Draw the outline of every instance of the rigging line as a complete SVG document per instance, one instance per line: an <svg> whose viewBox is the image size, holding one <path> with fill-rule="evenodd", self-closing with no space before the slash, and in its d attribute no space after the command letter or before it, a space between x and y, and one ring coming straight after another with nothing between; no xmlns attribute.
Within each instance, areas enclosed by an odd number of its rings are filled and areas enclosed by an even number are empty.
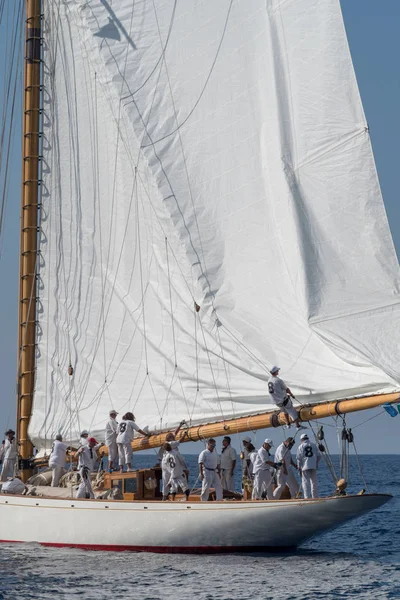
<svg viewBox="0 0 400 600"><path fill-rule="evenodd" d="M129 99L137 94L147 83L151 78L156 71L159 65L162 60L168 46L169 41L172 30L176 10L177 0L174 0L174 5L172 11L170 22L165 44L157 61L150 73L141 85L137 89L130 93L126 96L121 98L123 100Z"/></svg>
<svg viewBox="0 0 400 600"><path fill-rule="evenodd" d="M13 40L13 45L11 62L9 72L8 80L6 96L3 103L3 117L0 148L0 165L5 165L4 172L2 179L2 186L0 218L0 237L3 230L4 219L6 208L8 203L9 169L11 149L15 144L15 130L16 128L15 109L17 94L17 90L21 81L20 79L22 75L21 71L18 67L22 51L22 43L16 43L23 38L22 33L22 16L23 12L21 3L17 16L16 29L12 28L15 33ZM11 107L9 107L9 100L11 93L11 88L13 89L12 96ZM7 128L7 140L6 145L4 142L4 137ZM0 257L1 259L3 238L1 238ZM6 147L6 159L4 162L4 144ZM16 46L18 47L17 58L15 59ZM0 166L0 177L3 170L4 169Z"/></svg>
<svg viewBox="0 0 400 600"><path fill-rule="evenodd" d="M199 391L199 366L198 351L197 330L197 317L196 304L195 302L193 306L194 310L194 320L195 342L195 353L196 375L196 387L198 393Z"/></svg>
<svg viewBox="0 0 400 600"><path fill-rule="evenodd" d="M364 483L365 488L368 492L368 485L365 478L359 457L354 440L354 437L353 439L353 445L355 453L358 466L359 470L360 473Z"/></svg>
<svg viewBox="0 0 400 600"><path fill-rule="evenodd" d="M114 211L117 180L117 175L118 153L120 141L120 128L122 105L121 97L124 85L126 85L126 73L129 51L132 49L130 44L128 44L126 49L124 66L121 75L121 84L119 96L117 126L117 135L113 181L113 187L111 207L111 215L109 231L108 247L106 269L106 273L108 273L111 251L111 243L113 226L114 216ZM134 0L132 5L131 18L129 30L129 39L131 39L132 33L135 0ZM107 44L108 48L110 49L108 42ZM114 244L115 246L115 239Z"/></svg>
<svg viewBox="0 0 400 600"><path fill-rule="evenodd" d="M240 347L254 360L254 362L258 363L261 368L266 372L269 373L269 369L246 345L234 334L230 330L223 322L222 326L225 331L237 344Z"/></svg>
<svg viewBox="0 0 400 600"><path fill-rule="evenodd" d="M149 373L148 362L147 338L146 331L145 307L144 296L143 274L142 257L141 246L140 229L139 208L137 186L137 177L136 179L136 190L137 212L137 232L138 240L139 262L140 278L142 299L143 307L143 330L145 351L146 371L147 375Z"/></svg>
<svg viewBox="0 0 400 600"><path fill-rule="evenodd" d="M376 418L385 413L385 411L384 409L380 411L375 415L352 427L353 430Z"/></svg>
<svg viewBox="0 0 400 600"><path fill-rule="evenodd" d="M173 308L172 297L171 282L170 267L169 263L168 246L168 240L166 236L165 241L166 253L167 267L169 290L170 307L171 313L172 334L173 340L174 356L175 364L175 368L177 368L177 356L176 343L174 323Z"/></svg>
<svg viewBox="0 0 400 600"><path fill-rule="evenodd" d="M204 84L198 97L195 103L184 120L179 124L176 118L177 127L172 131L153 142L143 147L153 146L158 143L166 139L180 130L188 121L196 109L202 98L212 74L219 55L226 32L233 3L233 0L230 1L223 29L222 34L215 56ZM163 58L165 62L165 52L163 52ZM158 20L156 15L157 25L158 27ZM153 1L153 7L154 5L154 0ZM155 12L156 14L156 10L154 7Z"/></svg>
<svg viewBox="0 0 400 600"><path fill-rule="evenodd" d="M101 295L101 317L103 324L103 333L105 329L104 303L105 297L104 276L103 267L103 255L102 232L102 225L100 205L98 190L99 190L99 159L98 136L98 111L97 88L97 73L95 73L94 84L95 91L94 98L94 151L95 155L94 160L95 165L94 184L94 198L95 206L97 203L98 209L100 252L100 261L101 283L102 294ZM104 367L105 381L107 380L106 367L106 354L105 335L102 335L103 343L103 355Z"/></svg>
<svg viewBox="0 0 400 600"><path fill-rule="evenodd" d="M219 395L218 389L214 373L210 357L210 352L207 345L205 334L202 322L200 321L200 325L202 333L204 345L206 352L212 377L216 394L218 403L220 408L222 419L225 420L225 418L223 412L221 401Z"/></svg>
<svg viewBox="0 0 400 600"><path fill-rule="evenodd" d="M124 244L122 244L120 255L118 263L118 267L116 272L114 284L113 289L114 289L116 279L118 272L121 259L122 255L123 247ZM106 320L107 320L108 315L111 304L112 298L112 292L111 294L107 311L107 315ZM136 162L136 167L140 161L141 151L139 147L139 151ZM129 149L126 145L125 140L121 136L122 142L123 142L128 154L130 155ZM155 95L154 92L153 99L151 105L149 116L150 117L151 110L154 103ZM117 121L118 132L120 132L120 128L119 121ZM127 230L128 220L125 231L124 240L125 240ZM137 170L136 168L135 176L135 180L136 182ZM133 268L132 267L131 276L133 272ZM97 348L94 356L94 358L97 352ZM93 366L94 359L93 357L92 366ZM90 368L89 375L91 371ZM130 207L129 210L130 212Z"/></svg>

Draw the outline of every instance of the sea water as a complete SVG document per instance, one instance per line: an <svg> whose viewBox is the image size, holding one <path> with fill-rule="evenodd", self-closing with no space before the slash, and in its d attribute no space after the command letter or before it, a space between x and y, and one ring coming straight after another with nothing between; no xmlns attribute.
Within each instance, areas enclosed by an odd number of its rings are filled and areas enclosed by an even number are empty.
<svg viewBox="0 0 400 600"><path fill-rule="evenodd" d="M298 551L287 554L246 553L229 555L177 555L142 553L94 552L71 549L44 548L36 544L0 544L0 600L39 599L79 599L83 600L124 599L157 600L193 598L197 600L308 600L324 598L400 599L400 456L365 456L360 457L362 471L371 491L392 493L395 498L378 510L311 541ZM358 471L356 459L352 457L350 472L350 492L356 492L366 486ZM332 480L323 465L318 473L321 495L332 493ZM136 467L154 465L154 456L138 455L134 458ZM197 475L197 456L187 456L193 485ZM187 533L182 529L182 541ZM237 488L240 481L238 471Z"/></svg>

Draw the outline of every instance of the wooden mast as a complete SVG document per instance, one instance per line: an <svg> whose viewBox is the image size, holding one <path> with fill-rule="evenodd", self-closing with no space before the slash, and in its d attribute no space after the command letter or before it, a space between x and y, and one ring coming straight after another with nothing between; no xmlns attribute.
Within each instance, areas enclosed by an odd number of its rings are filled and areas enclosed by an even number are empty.
<svg viewBox="0 0 400 600"><path fill-rule="evenodd" d="M17 439L19 443L20 465L21 476L25 480L33 473L29 463L33 453L33 446L28 436L28 427L31 414L34 384L36 340L36 287L38 232L40 155L41 75L41 0L26 0L25 58L24 79L23 134L22 200L21 205L19 310L19 335L17 403Z"/></svg>
<svg viewBox="0 0 400 600"><path fill-rule="evenodd" d="M219 436L229 435L282 425L286 422L281 412L278 416L276 411L252 416L233 419L218 423L207 424L191 427L183 431L176 437L182 442L196 441ZM325 418L373 408L389 403L399 402L400 398L400 393L376 395L367 397L326 402L310 406L305 406L299 410L302 421L319 420ZM166 431L161 434L156 434L148 438L137 438L132 443L132 449L136 451L159 447L165 442Z"/></svg>

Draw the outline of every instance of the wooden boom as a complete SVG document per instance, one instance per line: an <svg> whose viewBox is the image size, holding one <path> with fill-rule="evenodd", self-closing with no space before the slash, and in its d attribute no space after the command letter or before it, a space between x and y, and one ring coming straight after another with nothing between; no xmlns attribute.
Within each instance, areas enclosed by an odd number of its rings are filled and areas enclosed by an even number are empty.
<svg viewBox="0 0 400 600"><path fill-rule="evenodd" d="M196 441L219 436L229 435L271 427L277 427L286 423L283 413L275 411L247 417L242 417L215 423L193 426L181 431L176 438L183 442ZM361 398L332 401L314 405L303 406L299 411L301 420L306 421L317 420L325 418L373 408L389 403L400 401L400 393L392 393L372 396ZM159 447L164 443L167 432L154 434L147 438L136 438L132 443L133 450L137 451Z"/></svg>

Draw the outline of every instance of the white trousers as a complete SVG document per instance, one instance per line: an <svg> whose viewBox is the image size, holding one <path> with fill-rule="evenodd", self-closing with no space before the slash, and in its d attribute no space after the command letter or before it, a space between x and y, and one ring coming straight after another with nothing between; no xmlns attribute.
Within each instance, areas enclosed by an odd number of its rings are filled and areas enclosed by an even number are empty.
<svg viewBox="0 0 400 600"><path fill-rule="evenodd" d="M223 489L230 491L234 491L234 477L233 477L231 469L222 469L221 472L221 484Z"/></svg>
<svg viewBox="0 0 400 600"><path fill-rule="evenodd" d="M274 499L279 499L286 485L288 486L290 493L292 498L295 498L299 488L296 478L291 468L286 476L283 472L282 467L277 474L277 486L273 494Z"/></svg>
<svg viewBox="0 0 400 600"><path fill-rule="evenodd" d="M285 406L281 405L277 405L280 410L285 413L292 417L293 421L299 419L299 415L293 406L293 404L291 398L289 398L287 403Z"/></svg>
<svg viewBox="0 0 400 600"><path fill-rule="evenodd" d="M302 470L302 484L303 494L304 498L314 498L318 497L317 474L317 470L315 469Z"/></svg>
<svg viewBox="0 0 400 600"><path fill-rule="evenodd" d="M14 475L14 470L16 461L15 457L11 459L4 459L2 467L0 481L6 481L8 477L13 477Z"/></svg>
<svg viewBox="0 0 400 600"><path fill-rule="evenodd" d="M119 466L122 467L133 462L132 461L133 452L132 447L130 443L118 443L117 446L118 446Z"/></svg>
<svg viewBox="0 0 400 600"><path fill-rule="evenodd" d="M162 484L163 496L168 496L169 493L171 489L171 482L170 484L171 476L171 472L162 466Z"/></svg>
<svg viewBox="0 0 400 600"><path fill-rule="evenodd" d="M108 446L108 465L110 469L111 464L112 462L112 466L115 467L117 463L118 455L118 447L116 441L112 441Z"/></svg>
<svg viewBox="0 0 400 600"><path fill-rule="evenodd" d="M90 471L86 467L82 467L79 472L81 477L81 482L78 488L77 494L76 498L86 498L88 494L90 498L94 498L94 494L92 489L90 477Z"/></svg>
<svg viewBox="0 0 400 600"><path fill-rule="evenodd" d="M172 493L176 493L180 487L184 493L185 493L187 489L189 489L188 483L185 474L180 477L172 478L171 476L169 483L171 487L171 491Z"/></svg>
<svg viewBox="0 0 400 600"><path fill-rule="evenodd" d="M200 497L202 501L208 501L210 489L214 486L216 496L216 500L223 500L223 492L220 477L216 471L210 471L204 467L203 472L202 488Z"/></svg>
<svg viewBox="0 0 400 600"><path fill-rule="evenodd" d="M57 465L51 466L53 465L49 465L52 469L52 477L51 486L54 487L58 487L60 479L65 472L65 468L62 467Z"/></svg>
<svg viewBox="0 0 400 600"><path fill-rule="evenodd" d="M263 491L264 493L265 491L268 499L273 499L272 480L272 475L268 468L267 470L260 470L255 474L253 487L252 498L254 500L258 500L262 498Z"/></svg>

